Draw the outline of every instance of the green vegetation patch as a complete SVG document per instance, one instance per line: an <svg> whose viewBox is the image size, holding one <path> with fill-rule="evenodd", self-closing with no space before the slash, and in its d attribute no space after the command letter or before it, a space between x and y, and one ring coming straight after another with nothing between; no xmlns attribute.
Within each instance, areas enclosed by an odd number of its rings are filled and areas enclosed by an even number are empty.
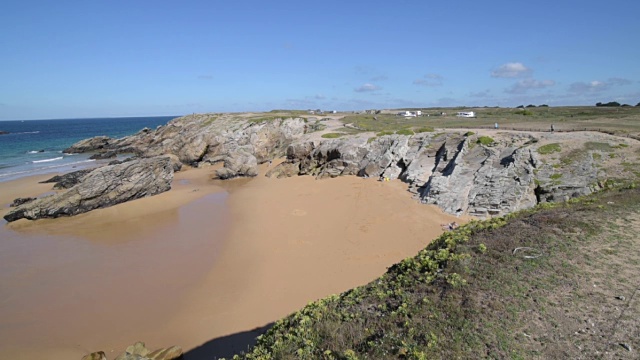
<svg viewBox="0 0 640 360"><path fill-rule="evenodd" d="M550 179L555 180L562 178L563 174L559 173L555 173L550 176Z"/></svg>
<svg viewBox="0 0 640 360"><path fill-rule="evenodd" d="M539 147L537 150L538 153L542 155L546 155L561 151L561 148L559 143L552 143Z"/></svg>
<svg viewBox="0 0 640 360"><path fill-rule="evenodd" d="M487 146L490 146L494 144L495 142L496 141L492 138L488 136L481 136L477 139L476 143Z"/></svg>
<svg viewBox="0 0 640 360"><path fill-rule="evenodd" d="M401 129L397 131L396 130L396 134L401 135L406 135L410 136L415 134L413 130L409 129Z"/></svg>
<svg viewBox="0 0 640 360"><path fill-rule="evenodd" d="M436 130L432 127L419 127L421 128L413 129L413 130L416 134L421 133L429 132L433 132Z"/></svg>
<svg viewBox="0 0 640 360"><path fill-rule="evenodd" d="M469 131L465 133L464 136L468 137L473 135L476 134L472 131Z"/></svg>
<svg viewBox="0 0 640 360"><path fill-rule="evenodd" d="M380 132L376 134L378 137L383 136L389 135L393 135L395 133L392 131L383 131L381 132Z"/></svg>
<svg viewBox="0 0 640 360"><path fill-rule="evenodd" d="M324 138L329 138L327 139L338 138L343 136L346 134L340 133L328 133L320 135L322 136L320 137Z"/></svg>
<svg viewBox="0 0 640 360"><path fill-rule="evenodd" d="M586 150L609 151L613 151L613 147L608 143L602 142L586 142L584 146Z"/></svg>

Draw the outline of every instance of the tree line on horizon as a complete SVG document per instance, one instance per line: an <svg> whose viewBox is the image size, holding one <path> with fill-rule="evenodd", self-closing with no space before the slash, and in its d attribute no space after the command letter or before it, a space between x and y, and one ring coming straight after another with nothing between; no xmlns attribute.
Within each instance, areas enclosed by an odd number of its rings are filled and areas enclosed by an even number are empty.
<svg viewBox="0 0 640 360"><path fill-rule="evenodd" d="M626 104L620 104L620 103L615 101L611 101L611 102L604 103L600 102L596 103L595 106L600 107L629 107L632 105ZM640 107L640 102L634 106L639 107Z"/></svg>

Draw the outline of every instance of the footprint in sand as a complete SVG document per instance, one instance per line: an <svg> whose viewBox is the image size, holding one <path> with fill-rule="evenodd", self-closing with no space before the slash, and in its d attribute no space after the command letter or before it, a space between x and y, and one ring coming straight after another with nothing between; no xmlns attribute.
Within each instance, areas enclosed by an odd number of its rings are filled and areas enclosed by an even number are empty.
<svg viewBox="0 0 640 360"><path fill-rule="evenodd" d="M304 210L298 209L294 209L291 214L295 216L304 216L308 213Z"/></svg>

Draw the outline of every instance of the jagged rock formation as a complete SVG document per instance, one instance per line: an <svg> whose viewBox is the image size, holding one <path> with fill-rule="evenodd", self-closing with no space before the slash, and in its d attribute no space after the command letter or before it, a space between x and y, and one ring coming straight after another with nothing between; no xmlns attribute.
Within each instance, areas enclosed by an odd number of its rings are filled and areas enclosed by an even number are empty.
<svg viewBox="0 0 640 360"><path fill-rule="evenodd" d="M69 153L86 152L98 152L132 153L142 157L146 157L172 154L180 164L197 166L201 163L224 162L226 170L217 175L226 178L241 176L255 176L258 164L283 155L288 145L306 132L306 121L301 118L237 118L228 114L195 114L172 120L166 125L153 130L145 129L134 135L119 139L100 137L80 141L64 151ZM245 164L240 166L240 161Z"/></svg>
<svg viewBox="0 0 640 360"><path fill-rule="evenodd" d="M173 169L169 157L157 157L127 162L121 164L101 167L81 178L81 182L64 192L32 201L22 205L8 212L4 217L9 222L24 218L33 220L41 218L53 218L78 214L139 198L158 194L170 189L173 176Z"/></svg>
<svg viewBox="0 0 640 360"><path fill-rule="evenodd" d="M562 182L555 182L553 173L559 171L557 165L543 162L537 152L537 139L530 135L510 134L489 146L478 143L477 138L455 133L439 134L421 134L413 136L392 135L368 139L361 137L342 138L323 142L313 142L291 145L287 150L287 161L268 172L266 176L279 177L298 175L312 175L318 178L333 177L344 175L401 179L409 184L409 190L424 203L436 204L446 212L454 214L468 214L482 217L502 215L521 209L532 207L538 202L559 201L590 193L597 189L598 169L594 164L592 156L582 156L565 165Z"/></svg>
<svg viewBox="0 0 640 360"><path fill-rule="evenodd" d="M455 131L373 137L358 135L328 140L306 134L314 129L301 118L262 117L254 114L195 114L176 119L154 130L145 129L134 135L120 139L97 138L84 140L72 146L67 152L100 151L110 153L133 153L142 157L171 155L174 170L178 171L183 163L196 167L206 163L224 162L224 168L216 171L216 178L225 179L241 176L257 176L257 165L286 154L288 161L268 170L267 176L276 177L311 175L320 178L348 175L400 179L408 184L409 190L422 202L436 205L451 214L469 214L481 217L501 215L532 206L539 202L560 201L587 194L599 189L599 182L607 177L603 161L595 159L595 154L606 160L606 154L584 147L585 143L594 140L612 142L620 139L604 134L589 133L572 142L571 135L506 132L491 131L496 141L482 142L477 135ZM561 155L540 154L537 150L547 137L570 143Z"/></svg>

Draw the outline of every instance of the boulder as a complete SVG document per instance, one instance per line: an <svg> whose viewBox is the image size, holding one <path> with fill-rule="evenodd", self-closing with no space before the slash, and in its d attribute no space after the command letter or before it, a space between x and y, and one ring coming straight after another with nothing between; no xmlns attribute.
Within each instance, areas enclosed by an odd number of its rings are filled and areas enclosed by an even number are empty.
<svg viewBox="0 0 640 360"><path fill-rule="evenodd" d="M254 177L258 175L257 168L258 165L256 157L252 154L245 150L240 149L224 157L224 166L222 169L216 170L216 177L219 179L227 179L235 177Z"/></svg>
<svg viewBox="0 0 640 360"><path fill-rule="evenodd" d="M136 342L135 344L128 347L123 354L119 355L115 360L175 360L183 358L183 352L181 348L177 346L172 346L167 348L163 348L152 351L147 349L144 342Z"/></svg>
<svg viewBox="0 0 640 360"><path fill-rule="evenodd" d="M99 168L83 177L81 182L64 192L30 202L22 205L12 210L3 217L9 222L24 218L32 220L42 218L56 218L62 216L70 216L140 198L158 194L170 189L173 176L173 170L169 157L157 157L153 158L142 159Z"/></svg>
<svg viewBox="0 0 640 360"><path fill-rule="evenodd" d="M266 172L265 176L271 178L281 178L290 177L298 175L300 171L299 163L284 162Z"/></svg>

